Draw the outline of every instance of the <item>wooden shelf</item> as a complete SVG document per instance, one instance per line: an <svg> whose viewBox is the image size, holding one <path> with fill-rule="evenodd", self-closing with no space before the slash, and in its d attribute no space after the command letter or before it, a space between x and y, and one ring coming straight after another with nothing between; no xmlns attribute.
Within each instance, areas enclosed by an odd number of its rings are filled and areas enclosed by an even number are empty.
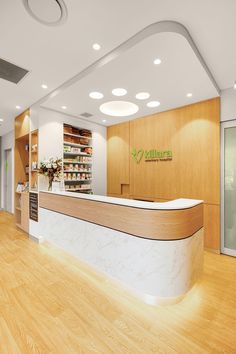
<svg viewBox="0 0 236 354"><path fill-rule="evenodd" d="M80 179L78 180L64 180L64 182L81 182L88 181L92 181L92 179Z"/></svg>
<svg viewBox="0 0 236 354"><path fill-rule="evenodd" d="M92 137L83 136L75 134L69 133L65 133L65 132L62 134L69 136L81 138L86 138L90 140L92 140Z"/></svg>
<svg viewBox="0 0 236 354"><path fill-rule="evenodd" d="M69 162L65 161L62 163L67 164L78 164L82 165L86 164L90 165L93 163L91 162Z"/></svg>
<svg viewBox="0 0 236 354"><path fill-rule="evenodd" d="M74 143L64 141L64 145L69 146L77 147L86 148L92 148L92 146L90 145L86 145Z"/></svg>
<svg viewBox="0 0 236 354"><path fill-rule="evenodd" d="M81 156L92 157L92 155L87 154L83 153L79 152L81 153L66 152L64 150L64 155L68 155Z"/></svg>
<svg viewBox="0 0 236 354"><path fill-rule="evenodd" d="M38 188L38 174L37 176L38 169L32 169L33 163L35 161L38 167L38 130L36 130L30 133L30 175L30 190L37 190L37 188L35 188L35 184ZM32 147L34 146L35 148Z"/></svg>
<svg viewBox="0 0 236 354"><path fill-rule="evenodd" d="M85 170L81 171L75 170L65 170L62 172L67 173L82 173L80 174L85 173L92 173L92 171Z"/></svg>

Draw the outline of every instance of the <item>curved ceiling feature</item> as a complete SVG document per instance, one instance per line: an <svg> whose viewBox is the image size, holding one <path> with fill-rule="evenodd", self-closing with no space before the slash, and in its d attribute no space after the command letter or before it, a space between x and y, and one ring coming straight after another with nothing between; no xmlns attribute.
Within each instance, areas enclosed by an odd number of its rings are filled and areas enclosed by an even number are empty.
<svg viewBox="0 0 236 354"><path fill-rule="evenodd" d="M104 0L93 2L89 1L65 0L69 15L63 26L48 26L34 20L26 11L22 0L1 1L0 25L1 58L29 70L29 74L16 86L0 79L0 117L5 120L0 129L0 136L12 130L15 116L33 104L40 101L47 93L53 92L69 79L84 71L89 66L98 62L103 56L107 59L107 55L121 47L122 52L130 44L125 42L134 35L143 31L151 33L158 22L164 19L174 20L184 25L190 33L221 90L232 87L235 79L236 65L236 47L231 44L235 42L236 24L234 16L236 9L236 1L230 1L226 10L225 2L212 0L194 2L190 4L189 0L178 0L178 7L175 0L138 0L122 0L115 2ZM155 67L158 71L165 63L165 59L156 51L154 59L159 57L163 62ZM93 43L98 43L102 46L100 51L95 51L92 47ZM189 99L190 104L195 97L195 92L189 87L184 93L193 92L193 98ZM44 91L41 86L44 82L49 87ZM18 112L15 108L16 104L22 107ZM145 89L141 87L136 93ZM93 86L92 90L98 89ZM42 4L43 0L37 2ZM156 97L151 99L160 99Z"/></svg>
<svg viewBox="0 0 236 354"><path fill-rule="evenodd" d="M41 23L46 25L53 26L63 23L66 19L67 15L67 9L65 4L63 0L23 0L23 3L28 13L36 20Z"/></svg>
<svg viewBox="0 0 236 354"><path fill-rule="evenodd" d="M114 97L112 91L114 87L121 87L128 90L124 100L137 104L136 94L139 92L147 92L150 94L149 101L158 101L162 104L158 107L149 108L145 100L138 101L139 111L130 117L112 116L106 120L106 125L110 125L115 124L132 119L175 108L199 101L215 97L218 95L218 91L187 40L178 33L164 32L151 35L140 41L123 51L112 60L105 62L105 57L102 58L103 65L96 67L94 66L89 72L78 74L84 76L78 80L73 79L71 84L66 83L65 86L50 95L48 100L41 105L46 108L60 111L61 104L65 102L67 106L67 113L78 117L85 111L90 113L94 116L90 120L99 124L105 124L102 122L105 117L99 109L100 105L106 101L113 101ZM94 87L104 94L104 99L99 101L89 99L89 93ZM153 60L158 56L163 59L160 66L153 65ZM194 92L193 98L186 98L186 92ZM122 99L117 96L117 100Z"/></svg>
<svg viewBox="0 0 236 354"><path fill-rule="evenodd" d="M201 54L193 40L188 30L181 23L174 21L161 21L152 24L143 29L116 48L106 55L89 66L84 70L79 73L67 81L59 87L52 93L47 96L46 99L54 97L60 93L63 90L72 85L94 71L99 68L107 64L118 57L125 52L144 40L154 35L161 33L169 33L178 34L182 36L188 43L192 49L216 90L218 95L220 95L220 89L215 79L203 58ZM38 103L45 101L45 98L39 102Z"/></svg>

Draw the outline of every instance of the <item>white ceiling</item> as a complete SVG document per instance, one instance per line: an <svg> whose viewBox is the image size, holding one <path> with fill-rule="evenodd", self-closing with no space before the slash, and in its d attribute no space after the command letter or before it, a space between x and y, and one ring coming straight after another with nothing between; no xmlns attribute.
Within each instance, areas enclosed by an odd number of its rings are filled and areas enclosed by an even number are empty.
<svg viewBox="0 0 236 354"><path fill-rule="evenodd" d="M198 59L185 38L179 34L171 33L160 33L147 38L112 61L96 70L66 89L60 91L56 97L50 99L43 104L44 107L56 110L63 112L62 105L68 106L66 112L74 116L80 116L81 113L87 112L93 115L89 120L100 124L109 125L115 124L139 117L149 115L155 112L166 110L217 96L218 94ZM100 112L99 108L102 103L114 100L123 100L133 102L139 106L139 111L134 115L127 117L108 117ZM128 91L127 95L120 97L116 97L112 95L112 88L124 88ZM150 93L150 99L143 101L138 100L134 97L138 92L142 92L146 91ZM104 98L99 100L90 98L88 94L92 91L97 91L104 94ZM157 108L148 108L146 103L154 100L160 101L161 105ZM160 58L163 62L159 65L153 65L154 58ZM188 92L194 93L190 99L185 96ZM106 123L101 122L106 118Z"/></svg>
<svg viewBox="0 0 236 354"><path fill-rule="evenodd" d="M173 20L182 23L190 32L195 42L221 89L231 87L236 77L236 48L235 44L236 23L235 19L236 7L236 0L179 0L121 0L117 1L107 0L94 1L90 0L65 0L68 10L68 18L65 24L60 26L50 27L38 23L27 14L20 0L0 0L0 57L27 69L31 72L20 84L16 85L0 80L0 118L4 118L4 122L0 128L0 136L13 128L13 117L20 113L15 110L15 105L21 105L23 110L76 74L103 55L111 50L151 23L163 20ZM92 45L95 41L102 45L102 50L98 52L92 51ZM49 85L48 91L43 90L40 85L45 82Z"/></svg>

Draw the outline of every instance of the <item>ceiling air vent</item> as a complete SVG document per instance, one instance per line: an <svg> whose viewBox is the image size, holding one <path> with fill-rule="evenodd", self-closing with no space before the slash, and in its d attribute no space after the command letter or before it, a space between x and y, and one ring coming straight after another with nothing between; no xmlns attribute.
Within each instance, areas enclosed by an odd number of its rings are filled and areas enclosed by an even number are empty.
<svg viewBox="0 0 236 354"><path fill-rule="evenodd" d="M11 63L0 58L0 78L13 83L17 84L29 71L26 70Z"/></svg>
<svg viewBox="0 0 236 354"><path fill-rule="evenodd" d="M87 112L85 112L79 115L84 118L89 118L93 116L94 115Z"/></svg>

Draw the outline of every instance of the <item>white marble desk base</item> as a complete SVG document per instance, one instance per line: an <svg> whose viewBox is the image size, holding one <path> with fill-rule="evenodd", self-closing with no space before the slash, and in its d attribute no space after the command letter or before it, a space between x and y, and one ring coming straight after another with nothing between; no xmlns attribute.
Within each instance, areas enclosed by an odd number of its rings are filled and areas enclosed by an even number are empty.
<svg viewBox="0 0 236 354"><path fill-rule="evenodd" d="M160 241L140 238L64 215L41 208L39 210L39 222L30 233L34 238L42 238L58 246L70 254L85 262L123 284L137 294L143 298L145 302L154 304L159 303L171 303L179 301L192 287L196 282L202 272L203 260L203 228L189 238L173 241Z"/></svg>

